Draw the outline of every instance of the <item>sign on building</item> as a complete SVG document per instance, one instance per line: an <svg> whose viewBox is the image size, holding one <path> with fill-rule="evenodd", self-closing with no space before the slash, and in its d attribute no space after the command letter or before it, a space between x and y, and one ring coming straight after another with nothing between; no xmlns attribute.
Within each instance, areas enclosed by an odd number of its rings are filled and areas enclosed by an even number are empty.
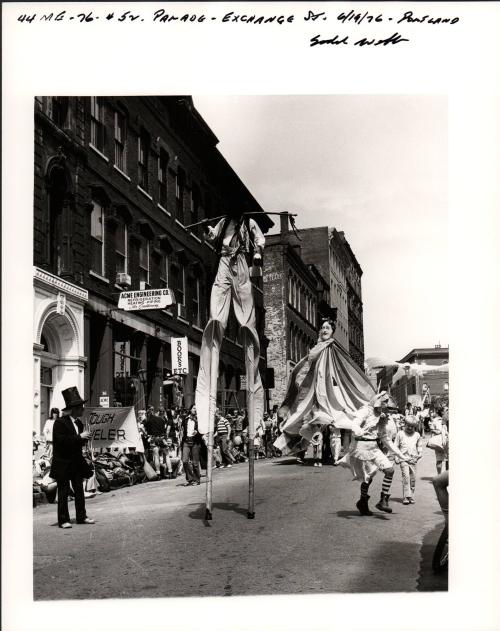
<svg viewBox="0 0 500 631"><path fill-rule="evenodd" d="M123 309L127 311L132 310L163 309L175 303L175 298L172 290L165 288L157 289L130 291L121 292L118 303L118 308Z"/></svg>
<svg viewBox="0 0 500 631"><path fill-rule="evenodd" d="M110 400L109 396L100 396L99 399L99 406L102 407L109 408Z"/></svg>
<svg viewBox="0 0 500 631"><path fill-rule="evenodd" d="M188 359L188 341L186 336L181 338L171 338L171 356L172 374L188 374L189 370Z"/></svg>
<svg viewBox="0 0 500 631"><path fill-rule="evenodd" d="M246 375L241 375L240 378L240 390L246 390L247 388L247 380Z"/></svg>

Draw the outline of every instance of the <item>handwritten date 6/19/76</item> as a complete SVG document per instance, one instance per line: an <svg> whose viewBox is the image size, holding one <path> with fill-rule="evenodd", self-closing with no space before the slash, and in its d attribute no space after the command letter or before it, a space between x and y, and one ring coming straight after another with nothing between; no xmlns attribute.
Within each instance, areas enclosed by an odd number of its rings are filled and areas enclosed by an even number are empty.
<svg viewBox="0 0 500 631"><path fill-rule="evenodd" d="M368 38L364 37L354 42L353 45L362 47L365 46L385 46L398 44L402 42L409 42L409 39L403 37L398 33L394 33L389 37L381 39L377 38ZM350 43L348 34L340 38L337 34L333 37L322 39L320 35L317 35L310 39L310 47L325 45L349 45Z"/></svg>

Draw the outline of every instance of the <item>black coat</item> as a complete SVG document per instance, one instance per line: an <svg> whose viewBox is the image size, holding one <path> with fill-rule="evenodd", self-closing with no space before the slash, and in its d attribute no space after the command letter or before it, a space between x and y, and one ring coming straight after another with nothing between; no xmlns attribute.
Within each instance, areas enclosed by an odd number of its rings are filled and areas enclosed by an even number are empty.
<svg viewBox="0 0 500 631"><path fill-rule="evenodd" d="M51 477L57 480L69 480L75 475L80 475L85 478L89 478L93 472L83 456L82 447L86 444L86 440L79 436L83 429L83 425L80 419L76 419L76 423L79 429L79 433L77 434L70 416L63 416L55 421L53 428L53 454L51 466Z"/></svg>

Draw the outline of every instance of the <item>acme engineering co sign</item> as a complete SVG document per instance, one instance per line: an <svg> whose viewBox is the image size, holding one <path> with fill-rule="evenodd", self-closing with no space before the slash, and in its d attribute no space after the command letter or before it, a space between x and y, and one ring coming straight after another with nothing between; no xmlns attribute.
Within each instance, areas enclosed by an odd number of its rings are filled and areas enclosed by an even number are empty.
<svg viewBox="0 0 500 631"><path fill-rule="evenodd" d="M133 310L162 309L175 303L175 299L171 290L167 288L161 289L142 290L121 292L119 297L118 308L128 311Z"/></svg>

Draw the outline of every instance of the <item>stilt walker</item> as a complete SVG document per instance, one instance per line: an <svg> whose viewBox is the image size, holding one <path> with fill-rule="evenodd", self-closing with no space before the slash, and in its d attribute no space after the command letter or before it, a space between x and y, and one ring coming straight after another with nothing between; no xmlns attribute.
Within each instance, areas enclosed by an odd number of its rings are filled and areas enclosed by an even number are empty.
<svg viewBox="0 0 500 631"><path fill-rule="evenodd" d="M254 499L254 468L255 464L254 457L255 417L254 379L254 373L255 369L254 362L254 349L253 342L250 336L245 335L245 358L246 368L247 390L248 429L249 445L248 444L249 464L249 492L247 517L252 520L255 516Z"/></svg>
<svg viewBox="0 0 500 631"><path fill-rule="evenodd" d="M214 436L214 420L216 407L218 368L219 354L217 346L212 344L211 356L210 375L209 413L208 415L209 425L207 435L207 475L206 498L206 505L205 520L212 520L212 490L213 458Z"/></svg>
<svg viewBox="0 0 500 631"><path fill-rule="evenodd" d="M243 334L248 391L248 406L250 445L250 480L248 518L254 518L253 451L252 442L254 433L255 417L263 414L264 401L263 390L258 368L260 349L259 340L256 328L255 309L247 257L253 249L253 263L260 267L262 263L262 253L265 241L263 234L255 221L243 213L235 212L220 219L215 228L208 227L207 240L214 242L216 251L220 257L216 277L212 287L210 302L210 317L203 334L199 369L195 399L199 432L206 435L208 453L206 501L206 520L212 519L212 485L214 420L216 408L219 356L232 302L235 315Z"/></svg>

